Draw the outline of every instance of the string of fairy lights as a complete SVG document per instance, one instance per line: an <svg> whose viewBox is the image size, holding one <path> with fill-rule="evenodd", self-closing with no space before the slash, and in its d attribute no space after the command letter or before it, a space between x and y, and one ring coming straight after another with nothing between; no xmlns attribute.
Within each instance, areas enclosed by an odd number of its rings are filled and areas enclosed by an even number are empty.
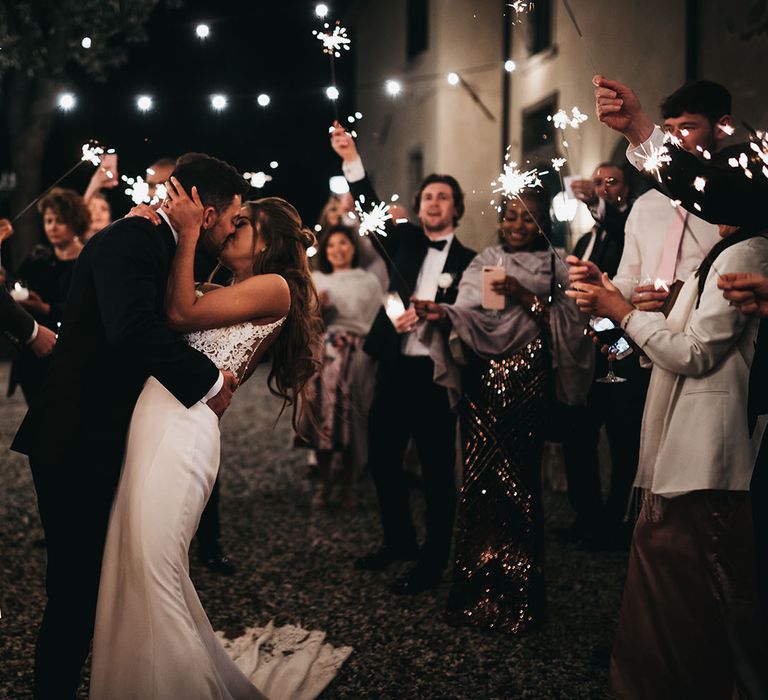
<svg viewBox="0 0 768 700"><path fill-rule="evenodd" d="M351 41L346 28L338 21L328 21L330 10L326 3L317 3L313 13L322 23L321 28L312 31L312 35L321 42L323 54L329 58L330 83L325 89L325 95L333 103L335 118L339 120L337 102L341 94L336 81L335 61L350 49ZM521 193L540 184L540 176L548 173L535 168L523 171L510 159L508 147L502 171L491 184L491 192L499 197L499 201L492 199L489 203L500 211L504 201L514 198L520 199ZM360 221L360 234L386 235L385 225L391 218L387 202L355 202L355 212ZM740 168L746 177L754 176L748 165L756 159L762 164L762 174L768 177L768 137L763 131L751 134L751 157L744 153L739 159L731 159L731 167ZM569 110L561 109L547 118L562 135L562 146L567 156L569 147L565 135L566 130L577 130L589 118L575 105ZM154 203L165 195L161 187L151 201L143 179L122 177L128 186L124 191L136 202ZM406 80L390 77L383 82L382 90L394 99L404 92L406 82L420 82L442 78L441 73L410 77ZM666 144L645 154L645 169L661 180L660 171L670 160ZM85 161L101 166L104 155L115 152L92 142L83 146L83 158L74 167ZM444 77L450 86L469 86L461 75L497 68L497 63L448 72ZM524 16L533 9L533 3L517 0L506 5L515 13L512 17L513 25L522 22ZM210 108L219 113L230 107L230 97L222 92L209 95ZM77 96L71 92L63 92L57 98L58 109L66 113L77 106ZM273 178L265 171L243 173L253 187L260 188ZM155 97L149 94L142 94L135 97L136 108L141 112L150 112L155 106ZM581 40L586 45L586 40L568 0L561 0ZM210 26L201 22L195 28L195 34L200 41L208 41L212 35ZM273 99L267 92L256 95L256 103L261 108L267 108ZM359 111L347 117L347 126L353 139L357 135L351 125L364 116ZM562 178L561 171L567 161L565 157L552 158L552 169ZM515 62L508 58L500 67L511 74L516 68ZM706 186L705 178L699 178L693 185L699 193L704 193ZM92 47L92 38L85 36L80 45L85 49ZM574 215L559 216L555 201L556 217L562 221L569 221ZM25 207L16 218L33 205L39 197ZM270 170L277 169L277 161L271 161ZM670 138L671 145L681 145ZM548 240L558 259L559 254ZM709 154L702 152L702 157L707 158ZM564 200L564 192L559 195Z"/></svg>
<svg viewBox="0 0 768 700"><path fill-rule="evenodd" d="M312 34L323 43L323 52L331 58L331 83L322 90L326 98L335 103L341 98L341 91L335 80L334 59L341 58L342 52L350 49L351 41L347 33L347 29L337 21L333 24L325 21L321 29L313 30ZM394 99L404 93L406 84L438 79L443 79L451 86L461 85L463 75L498 67L511 74L516 68L515 62L509 59L500 64L495 63L467 67L458 71L451 71L445 74L433 74L412 76L406 79L394 77L387 78L380 87L385 93ZM56 96L56 106L61 113L69 113L76 109L79 101L76 93L67 89ZM209 108L215 112L223 112L232 106L232 96L224 93L217 92L207 95ZM133 101L136 110L141 113L149 113L159 105L153 94L140 93L134 96ZM200 22L194 29L195 36L203 43L212 38L211 26ZM272 95L263 91L255 96L255 103L262 108L268 107L273 101ZM320 3L315 6L314 13L318 19L325 20L330 12L328 5ZM93 38L85 36L81 41L82 48L89 49L93 46ZM523 7L514 2L512 6L518 13L527 11L529 3L523 3Z"/></svg>

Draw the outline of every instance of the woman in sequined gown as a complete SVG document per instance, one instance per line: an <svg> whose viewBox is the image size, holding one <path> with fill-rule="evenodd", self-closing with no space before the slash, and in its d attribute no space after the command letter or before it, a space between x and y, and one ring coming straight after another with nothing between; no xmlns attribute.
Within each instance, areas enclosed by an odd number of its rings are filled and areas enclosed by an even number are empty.
<svg viewBox="0 0 768 700"><path fill-rule="evenodd" d="M104 554L95 627L90 695L92 700L173 700L316 698L351 650L331 648L321 632L307 632L293 626L252 628L240 639L224 644L213 631L189 576L188 549L217 474L219 461L219 428L216 414L202 401L187 409L153 377L148 378L132 416L120 482L112 511ZM304 251L314 240L291 205L274 197L245 204L235 219L236 230L224 243L219 258L234 274L234 285L196 291L193 279L194 252L204 211L194 187L189 198L173 177L162 210L179 236L166 296L168 325L185 334L187 342L244 382L269 347L273 358L269 381L273 392L294 403L315 370L313 351L318 349L322 332L317 300Z"/></svg>
<svg viewBox="0 0 768 700"><path fill-rule="evenodd" d="M566 403L583 403L589 385L592 351L584 334L585 318L563 293L568 274L557 266L537 225L550 237L549 198L541 188L505 202L499 230L500 243L479 253L463 274L456 303L452 306L417 301L417 313L428 322L421 331L436 364L435 380L448 387L459 414L464 453L464 475L458 510L453 578L446 611L448 622L501 630L512 635L523 634L546 619L540 468L545 427L553 394ZM504 267L504 277L493 284L493 291L505 297L505 309L498 311L483 309L483 267Z"/></svg>

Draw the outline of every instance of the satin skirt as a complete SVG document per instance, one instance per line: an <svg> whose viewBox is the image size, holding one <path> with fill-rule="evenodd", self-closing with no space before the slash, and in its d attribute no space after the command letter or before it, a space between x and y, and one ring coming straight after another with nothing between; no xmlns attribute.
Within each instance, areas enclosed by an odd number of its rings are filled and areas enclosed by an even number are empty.
<svg viewBox="0 0 768 700"><path fill-rule="evenodd" d="M611 662L608 696L624 700L702 698L709 700L756 699L768 697L768 657L759 626L759 609L750 498L747 492L699 491L668 499L646 493L634 531L627 576Z"/></svg>
<svg viewBox="0 0 768 700"><path fill-rule="evenodd" d="M335 649L324 643L323 634L289 627L250 628L243 637L231 643L213 631L189 575L188 551L219 468L219 418L202 402L187 409L154 378L148 379L132 416L121 479L111 515L103 560L95 625L90 700L260 700L266 697L253 683L255 677L271 698L314 698L329 681L351 650L347 648ZM288 654L275 654L287 646Z"/></svg>

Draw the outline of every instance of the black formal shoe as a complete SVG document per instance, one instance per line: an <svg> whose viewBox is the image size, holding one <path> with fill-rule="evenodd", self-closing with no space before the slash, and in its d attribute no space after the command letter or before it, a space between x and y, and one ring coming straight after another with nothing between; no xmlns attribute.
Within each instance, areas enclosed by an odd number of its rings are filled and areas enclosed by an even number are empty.
<svg viewBox="0 0 768 700"><path fill-rule="evenodd" d="M359 570L366 570L379 571L385 569L394 562L403 561L412 561L417 559L418 555L418 548L403 550L397 550L383 546L372 553L356 559L354 562L354 567Z"/></svg>
<svg viewBox="0 0 768 700"><path fill-rule="evenodd" d="M417 565L403 576L395 580L390 586L389 591L396 595L415 595L428 590L433 590L439 587L442 580L442 574L440 570Z"/></svg>
<svg viewBox="0 0 768 700"><path fill-rule="evenodd" d="M227 576L233 575L236 571L236 568L231 560L225 554L218 554L208 557L200 557L199 562L212 572Z"/></svg>

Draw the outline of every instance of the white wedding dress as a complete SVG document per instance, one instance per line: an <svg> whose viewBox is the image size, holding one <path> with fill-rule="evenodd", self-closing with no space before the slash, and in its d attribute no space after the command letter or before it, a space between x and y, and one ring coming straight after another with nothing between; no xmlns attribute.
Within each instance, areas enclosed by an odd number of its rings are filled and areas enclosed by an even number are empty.
<svg viewBox="0 0 768 700"><path fill-rule="evenodd" d="M201 401L187 409L154 378L149 377L138 400L131 421L122 473L110 520L102 566L94 635L90 700L311 700L323 691L352 650L325 644L323 632L309 632L293 626L249 628L243 636L231 642L213 630L189 576L188 550L216 477L220 461L218 417ZM283 323L284 319L265 326L249 323L188 334L187 343L206 354L218 367L242 376L260 343Z"/></svg>

